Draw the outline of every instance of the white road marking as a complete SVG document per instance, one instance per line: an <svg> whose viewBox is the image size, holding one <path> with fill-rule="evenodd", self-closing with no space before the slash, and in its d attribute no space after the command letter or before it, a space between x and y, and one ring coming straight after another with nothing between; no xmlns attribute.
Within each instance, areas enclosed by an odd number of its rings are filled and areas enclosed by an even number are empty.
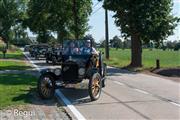
<svg viewBox="0 0 180 120"><path fill-rule="evenodd" d="M119 85L125 86L126 85L117 81L112 81L115 83Z"/></svg>
<svg viewBox="0 0 180 120"><path fill-rule="evenodd" d="M25 56L30 62L33 66L34 67L39 71L40 71L40 68L29 58L25 52L22 53L25 55Z"/></svg>
<svg viewBox="0 0 180 120"><path fill-rule="evenodd" d="M180 107L180 104L173 102L168 102L170 103L179 107Z"/></svg>
<svg viewBox="0 0 180 120"><path fill-rule="evenodd" d="M139 89L134 89L134 90L144 94L151 94L147 92Z"/></svg>
<svg viewBox="0 0 180 120"><path fill-rule="evenodd" d="M61 99L65 104L71 111L75 116L78 120L86 120L84 116L76 109L68 99L64 96L60 90L56 90L56 94L59 99L57 100ZM35 68L39 71L40 71L39 67L36 65L35 64L27 55L27 54L23 52L23 53L25 56Z"/></svg>
<svg viewBox="0 0 180 120"><path fill-rule="evenodd" d="M156 97L157 97L163 101L165 101L176 106L180 107L180 104L176 103L177 102L172 102L168 101L168 98L167 100L163 100L163 99L158 97L158 96L152 94L143 90L141 90L136 88L132 88L125 84L118 81L112 81L115 83L119 85L122 85L132 89L138 92L149 95ZM166 99L166 98L165 97L165 99Z"/></svg>
<svg viewBox="0 0 180 120"><path fill-rule="evenodd" d="M76 109L68 99L64 96L60 90L56 90L56 94L59 99L57 100L61 99L65 104L71 111L72 113L73 111L73 113L78 120L86 120L84 116Z"/></svg>

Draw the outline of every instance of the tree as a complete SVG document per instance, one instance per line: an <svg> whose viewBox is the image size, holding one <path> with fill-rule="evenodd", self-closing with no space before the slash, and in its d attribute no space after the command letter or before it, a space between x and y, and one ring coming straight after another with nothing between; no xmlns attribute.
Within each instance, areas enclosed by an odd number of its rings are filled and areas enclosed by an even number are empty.
<svg viewBox="0 0 180 120"><path fill-rule="evenodd" d="M92 11L92 0L72 0L73 2L73 9L74 7L73 14L74 18L73 21L74 19L74 24L72 24L71 28L71 32L75 35L75 39L77 39L82 38L87 30L89 30L88 21L90 19L88 19Z"/></svg>
<svg viewBox="0 0 180 120"><path fill-rule="evenodd" d="M180 48L180 41L178 42L177 42L174 48L174 51L178 51Z"/></svg>
<svg viewBox="0 0 180 120"><path fill-rule="evenodd" d="M7 43L13 39L14 39L14 37L12 33L14 29L13 29L16 25L20 26L21 25L23 20L26 16L26 10L25 12L26 6L26 4L28 0L1 0L0 3L0 17L1 15L0 22L0 36L3 37L4 41ZM8 43L7 46L8 48Z"/></svg>
<svg viewBox="0 0 180 120"><path fill-rule="evenodd" d="M27 25L30 29L32 31L39 34L40 33L45 33L43 34L47 36L48 32L56 32L58 35L58 40L61 41L66 38L73 38L73 39L77 38L82 38L87 30L88 30L88 26L87 21L88 23L88 18L92 10L91 11L91 7L92 3L91 0L42 0L30 0L28 7L28 12L29 18L25 21L25 25Z"/></svg>
<svg viewBox="0 0 180 120"><path fill-rule="evenodd" d="M1 0L0 3L0 17L1 15L0 22L0 35L3 39L5 42L5 43L8 43L9 38L10 31L11 27L15 24L18 17L17 4L14 0ZM8 44L7 44L7 46L8 48Z"/></svg>
<svg viewBox="0 0 180 120"><path fill-rule="evenodd" d="M110 41L111 47L113 47L117 49L120 48L122 48L123 44L121 39L117 36L114 36Z"/></svg>
<svg viewBox="0 0 180 120"><path fill-rule="evenodd" d="M105 47L105 43L106 41L102 39L101 41L100 39L100 48L104 48Z"/></svg>
<svg viewBox="0 0 180 120"><path fill-rule="evenodd" d="M115 12L114 16L116 25L121 28L121 32L124 37L130 37L131 39L131 64L129 64L133 67L141 67L142 65L142 42L148 43L150 40L154 41L158 43L162 41L168 37L169 35L173 34L173 29L177 26L177 22L180 20L172 15L171 16L172 4L172 0L120 0L105 0L104 3L104 7Z"/></svg>

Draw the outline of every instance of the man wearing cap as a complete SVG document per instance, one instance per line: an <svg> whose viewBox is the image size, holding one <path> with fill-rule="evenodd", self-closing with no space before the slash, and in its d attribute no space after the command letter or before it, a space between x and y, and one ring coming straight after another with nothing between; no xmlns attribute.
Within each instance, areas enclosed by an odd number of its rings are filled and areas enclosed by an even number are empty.
<svg viewBox="0 0 180 120"><path fill-rule="evenodd" d="M91 46L91 40L86 40L85 45L85 47L81 48L81 54L93 54L98 55L98 53L95 48Z"/></svg>

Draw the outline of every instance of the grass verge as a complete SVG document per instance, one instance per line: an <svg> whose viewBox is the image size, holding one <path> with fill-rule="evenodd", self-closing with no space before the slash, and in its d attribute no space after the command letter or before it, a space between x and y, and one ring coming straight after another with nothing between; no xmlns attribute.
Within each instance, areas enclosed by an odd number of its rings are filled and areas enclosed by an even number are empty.
<svg viewBox="0 0 180 120"><path fill-rule="evenodd" d="M0 60L0 70L26 70L31 68L33 68L29 65L24 61L9 60Z"/></svg>
<svg viewBox="0 0 180 120"><path fill-rule="evenodd" d="M20 50L16 50L18 51L8 51L6 54L6 59L17 59L21 60L24 59L24 56L22 51ZM3 59L3 55L1 51L0 54L0 59Z"/></svg>
<svg viewBox="0 0 180 120"><path fill-rule="evenodd" d="M180 51L164 51L157 49L155 49L151 51L148 49L143 49L142 60L143 64L143 68L140 69L151 69L156 67L156 59L158 59L160 60L160 64L161 68L175 68L180 67ZM131 60L131 53L130 49L124 49L126 50L118 49L119 50L113 49L111 47L110 52L110 60L105 60L106 63L111 66L120 67L120 68L125 67L129 65ZM100 50L104 51L103 49Z"/></svg>
<svg viewBox="0 0 180 120"><path fill-rule="evenodd" d="M0 109L2 109L6 107L13 106L22 105L26 104L31 103L32 94L35 90L37 78L34 78L36 77L30 75L14 74L0 74L0 105Z"/></svg>

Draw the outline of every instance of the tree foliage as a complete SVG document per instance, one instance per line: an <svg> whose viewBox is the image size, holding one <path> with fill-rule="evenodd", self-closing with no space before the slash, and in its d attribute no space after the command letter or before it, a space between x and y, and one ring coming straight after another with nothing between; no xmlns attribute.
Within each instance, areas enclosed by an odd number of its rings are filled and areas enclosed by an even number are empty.
<svg viewBox="0 0 180 120"><path fill-rule="evenodd" d="M121 39L117 36L115 36L111 39L110 40L111 47L117 48L115 49L122 48L123 47L123 43Z"/></svg>
<svg viewBox="0 0 180 120"><path fill-rule="evenodd" d="M3 37L3 41L4 40L7 42L9 36L10 28L15 24L18 17L17 10L17 5L15 1L13 0L1 0L0 3L0 17L1 15L0 20L0 36Z"/></svg>
<svg viewBox="0 0 180 120"><path fill-rule="evenodd" d="M105 7L115 12L114 16L116 25L121 27L121 32L122 32L124 36L131 36L133 32L138 33L140 36L141 40L148 42L151 40L158 41L165 40L169 35L173 34L173 29L177 26L177 22L178 18L173 16L171 13L172 9L172 0L148 0L150 1L144 0L127 0L129 1L123 0L105 0Z"/></svg>
<svg viewBox="0 0 180 120"><path fill-rule="evenodd" d="M92 41L92 45L96 47L96 42L92 35L93 34L88 34L86 35L85 35L83 39L86 40L91 40Z"/></svg>
<svg viewBox="0 0 180 120"><path fill-rule="evenodd" d="M13 32L17 33L18 29L14 29L15 26L20 26L22 24L23 18L24 20L26 16L26 12L25 12L27 0L0 0L0 17L1 15L0 22L0 36L4 38L2 39L7 43L16 37L12 35L14 35Z"/></svg>
<svg viewBox="0 0 180 120"><path fill-rule="evenodd" d="M72 9L74 8L74 4L73 0L30 0L28 7L28 14L29 18L25 21L25 23L31 30L32 31L36 33L46 33L43 35L47 35L49 31L52 32L56 32L58 35L59 40L61 40L67 38L75 38L75 34L78 34L79 37L82 37L88 29L88 18L92 10L91 11L91 7L92 3L91 0L75 0L76 9ZM76 21L78 21L78 24L75 24L75 14L76 16Z"/></svg>
<svg viewBox="0 0 180 120"><path fill-rule="evenodd" d="M116 25L121 28L121 32L124 38L125 37L131 37L132 50L131 65L136 67L137 66L141 66L142 64L142 56L141 58L142 52L141 48L142 44L142 41L147 43L151 40L156 42L159 43L164 40L170 35L173 34L173 31L176 26L179 19L171 14L172 8L172 0L105 0L104 3L104 7L115 12L114 16Z"/></svg>

